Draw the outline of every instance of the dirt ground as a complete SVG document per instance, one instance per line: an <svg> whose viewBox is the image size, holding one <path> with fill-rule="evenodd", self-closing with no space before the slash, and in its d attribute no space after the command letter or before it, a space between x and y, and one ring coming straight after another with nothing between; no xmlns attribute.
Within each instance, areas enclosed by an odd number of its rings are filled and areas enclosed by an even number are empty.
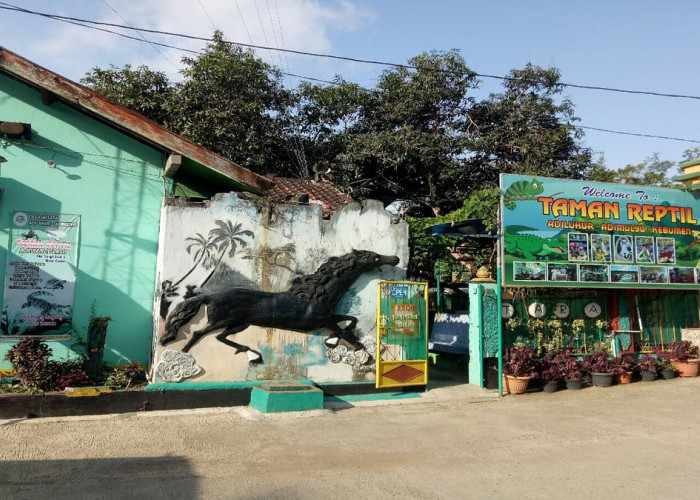
<svg viewBox="0 0 700 500"><path fill-rule="evenodd" d="M491 498L520 499L578 498L693 499L700 497L697 470L700 453L700 378L636 383L624 386L497 397L494 393L468 386L452 386L434 389L414 399L341 404L332 409L263 415L246 407L101 416L0 421L0 499L122 498L278 499Z"/></svg>

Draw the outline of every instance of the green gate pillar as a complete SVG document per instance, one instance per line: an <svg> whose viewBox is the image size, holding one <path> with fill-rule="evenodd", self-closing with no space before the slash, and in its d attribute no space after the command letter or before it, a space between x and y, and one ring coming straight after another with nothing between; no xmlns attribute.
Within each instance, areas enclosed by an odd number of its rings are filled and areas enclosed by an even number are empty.
<svg viewBox="0 0 700 500"><path fill-rule="evenodd" d="M468 369L469 383L481 387L485 387L485 358L498 356L498 322L500 318L500 312L497 305L497 283L469 283L470 310L469 319L469 364Z"/></svg>

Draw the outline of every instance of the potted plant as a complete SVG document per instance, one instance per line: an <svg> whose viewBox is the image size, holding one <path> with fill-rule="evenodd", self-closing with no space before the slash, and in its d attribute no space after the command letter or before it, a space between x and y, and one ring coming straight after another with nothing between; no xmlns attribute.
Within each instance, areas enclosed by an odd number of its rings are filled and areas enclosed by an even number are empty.
<svg viewBox="0 0 700 500"><path fill-rule="evenodd" d="M657 358L652 356L649 354L644 354L637 364L637 369L641 376L641 381L652 381L656 379L659 370L658 366L658 362Z"/></svg>
<svg viewBox="0 0 700 500"><path fill-rule="evenodd" d="M572 390L577 390L583 388L583 377L581 361L572 356L567 356L561 366L561 372L562 376L566 382L567 389Z"/></svg>
<svg viewBox="0 0 700 500"><path fill-rule="evenodd" d="M504 372L507 382L509 392L513 394L521 394L525 392L529 383L530 379L536 377L537 361L535 351L531 348L523 344L517 344L506 349L504 360Z"/></svg>
<svg viewBox="0 0 700 500"><path fill-rule="evenodd" d="M676 374L675 369L671 361L666 358L660 357L657 358L659 371L661 378L666 380L674 378Z"/></svg>
<svg viewBox="0 0 700 500"><path fill-rule="evenodd" d="M593 385L601 387L608 387L612 385L614 380L613 378L616 372L616 367L606 352L595 352L585 356L583 363L585 368L591 375L591 380Z"/></svg>
<svg viewBox="0 0 700 500"><path fill-rule="evenodd" d="M631 383L634 370L637 362L636 357L630 354L626 354L613 359L613 363L615 367L615 379L618 384L626 384Z"/></svg>
<svg viewBox="0 0 700 500"><path fill-rule="evenodd" d="M544 358L542 360L541 372L540 374L544 383L542 387L543 388L543 392L552 393L557 391L562 380L563 380L562 367L562 361L559 356L555 356L554 359Z"/></svg>
<svg viewBox="0 0 700 500"><path fill-rule="evenodd" d="M669 344L664 348L656 348L657 357L668 359L681 377L694 377L698 375L700 364L700 348L686 339L681 341L675 341Z"/></svg>

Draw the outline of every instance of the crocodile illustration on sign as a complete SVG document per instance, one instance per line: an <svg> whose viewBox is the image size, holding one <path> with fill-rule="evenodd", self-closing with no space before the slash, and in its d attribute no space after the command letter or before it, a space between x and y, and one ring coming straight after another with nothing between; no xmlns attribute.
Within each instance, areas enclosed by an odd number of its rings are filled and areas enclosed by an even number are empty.
<svg viewBox="0 0 700 500"><path fill-rule="evenodd" d="M556 237L548 238L544 238L531 234L524 233L524 231L534 231L531 227L516 225L505 227L504 235L505 249L507 254L515 256L521 256L528 260L540 260L541 257L555 256L560 260L565 260L566 254L566 245L562 240L560 235Z"/></svg>

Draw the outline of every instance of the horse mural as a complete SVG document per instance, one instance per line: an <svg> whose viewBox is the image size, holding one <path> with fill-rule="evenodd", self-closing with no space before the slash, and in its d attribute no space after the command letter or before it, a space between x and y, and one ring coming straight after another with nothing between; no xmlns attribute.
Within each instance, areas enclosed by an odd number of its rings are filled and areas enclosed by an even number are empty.
<svg viewBox="0 0 700 500"><path fill-rule="evenodd" d="M358 318L348 315L334 314L333 310L346 289L362 274L385 265L397 265L400 260L397 256L387 256L364 250L354 250L350 253L329 259L313 274L296 278L286 292L267 292L242 288L232 288L218 292L201 294L183 301L176 306L166 319L164 333L160 340L161 345L166 345L174 341L180 329L194 317L203 305L207 306L207 325L194 332L181 351L188 352L204 335L223 328L216 336L217 340L235 349L237 353L246 352L250 363L263 363L262 355L249 347L232 341L228 337L244 330L251 325L303 332L324 328L330 329L332 333L325 341L327 346L335 347L341 339L352 344L356 350L364 348L353 332ZM342 322L350 322L343 328L339 327Z"/></svg>

